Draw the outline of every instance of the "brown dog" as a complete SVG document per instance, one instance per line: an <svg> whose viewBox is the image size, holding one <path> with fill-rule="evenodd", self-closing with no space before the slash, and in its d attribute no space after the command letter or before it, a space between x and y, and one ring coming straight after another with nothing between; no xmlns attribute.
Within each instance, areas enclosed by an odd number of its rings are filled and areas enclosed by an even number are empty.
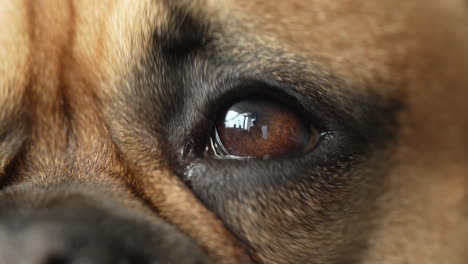
<svg viewBox="0 0 468 264"><path fill-rule="evenodd" d="M0 5L0 264L215 263L468 263L468 255L468 75L468 4L462 0L294 0L288 1L254 0L217 1L211 0L99 0L1 0Z"/></svg>

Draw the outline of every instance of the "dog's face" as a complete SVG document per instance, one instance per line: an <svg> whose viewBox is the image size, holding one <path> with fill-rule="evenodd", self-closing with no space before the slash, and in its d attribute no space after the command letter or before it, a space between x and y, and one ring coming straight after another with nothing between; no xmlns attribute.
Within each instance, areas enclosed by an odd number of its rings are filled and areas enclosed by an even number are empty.
<svg viewBox="0 0 468 264"><path fill-rule="evenodd" d="M0 0L0 185L0 262L10 264L97 263L457 263L466 263L468 230L468 103L468 5L461 0L367 0L215 1L207 0L185 1L144 0L136 1Z"/></svg>

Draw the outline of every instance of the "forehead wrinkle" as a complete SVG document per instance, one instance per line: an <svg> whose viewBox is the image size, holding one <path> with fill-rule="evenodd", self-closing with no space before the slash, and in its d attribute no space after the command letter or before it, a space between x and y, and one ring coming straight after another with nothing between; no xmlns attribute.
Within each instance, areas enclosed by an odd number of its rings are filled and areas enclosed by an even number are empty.
<svg viewBox="0 0 468 264"><path fill-rule="evenodd" d="M166 19L167 15L166 10L159 1L146 0L138 1L99 1L86 0L84 1L76 1L77 9L81 11L78 15L79 19L75 52L80 57L82 61L88 65L93 65L97 64L95 68L100 73L101 77L108 80L129 72L140 59L146 56L146 47L153 31L162 25Z"/></svg>
<svg viewBox="0 0 468 264"><path fill-rule="evenodd" d="M0 34L0 74L0 178L1 183L6 169L22 147L27 135L26 134L27 121L26 112L27 106L25 98L31 75L30 58L31 45L30 38L31 29L28 18L28 9L27 4L23 1L0 1L0 25L2 25L2 34Z"/></svg>

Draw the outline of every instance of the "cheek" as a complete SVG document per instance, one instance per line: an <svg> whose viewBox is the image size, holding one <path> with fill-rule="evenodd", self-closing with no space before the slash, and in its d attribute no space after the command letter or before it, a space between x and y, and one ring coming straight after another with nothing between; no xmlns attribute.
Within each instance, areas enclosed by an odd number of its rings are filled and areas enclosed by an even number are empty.
<svg viewBox="0 0 468 264"><path fill-rule="evenodd" d="M266 200L254 200L238 202L228 202L227 208L234 213L228 216L226 221L232 230L251 244L255 252L255 257L266 263L308 263L314 259L321 263L333 262L331 259L340 244L330 237L339 233L343 229L342 222L326 219L318 213L323 210L319 201L311 199L306 201L299 201L294 197L283 196L280 191L261 198ZM329 245L325 246L326 241ZM247 203L250 207L245 206ZM255 208L254 212L251 208Z"/></svg>

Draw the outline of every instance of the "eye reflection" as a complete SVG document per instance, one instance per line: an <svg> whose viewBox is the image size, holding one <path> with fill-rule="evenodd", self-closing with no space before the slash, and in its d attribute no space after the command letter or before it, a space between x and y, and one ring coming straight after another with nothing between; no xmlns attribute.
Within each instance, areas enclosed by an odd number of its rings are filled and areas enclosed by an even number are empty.
<svg viewBox="0 0 468 264"><path fill-rule="evenodd" d="M254 125L255 120L256 122L256 117L255 113L248 112L244 113L240 113L234 110L228 110L224 122L225 128L231 128L245 130L250 131L250 130Z"/></svg>
<svg viewBox="0 0 468 264"><path fill-rule="evenodd" d="M266 159L272 157L286 156L304 152L309 150L317 144L319 136L319 132L306 124L299 118L297 114L284 105L264 99L245 99L233 105L217 120L215 129L212 136L209 150L215 157L228 158L261 158Z"/></svg>

